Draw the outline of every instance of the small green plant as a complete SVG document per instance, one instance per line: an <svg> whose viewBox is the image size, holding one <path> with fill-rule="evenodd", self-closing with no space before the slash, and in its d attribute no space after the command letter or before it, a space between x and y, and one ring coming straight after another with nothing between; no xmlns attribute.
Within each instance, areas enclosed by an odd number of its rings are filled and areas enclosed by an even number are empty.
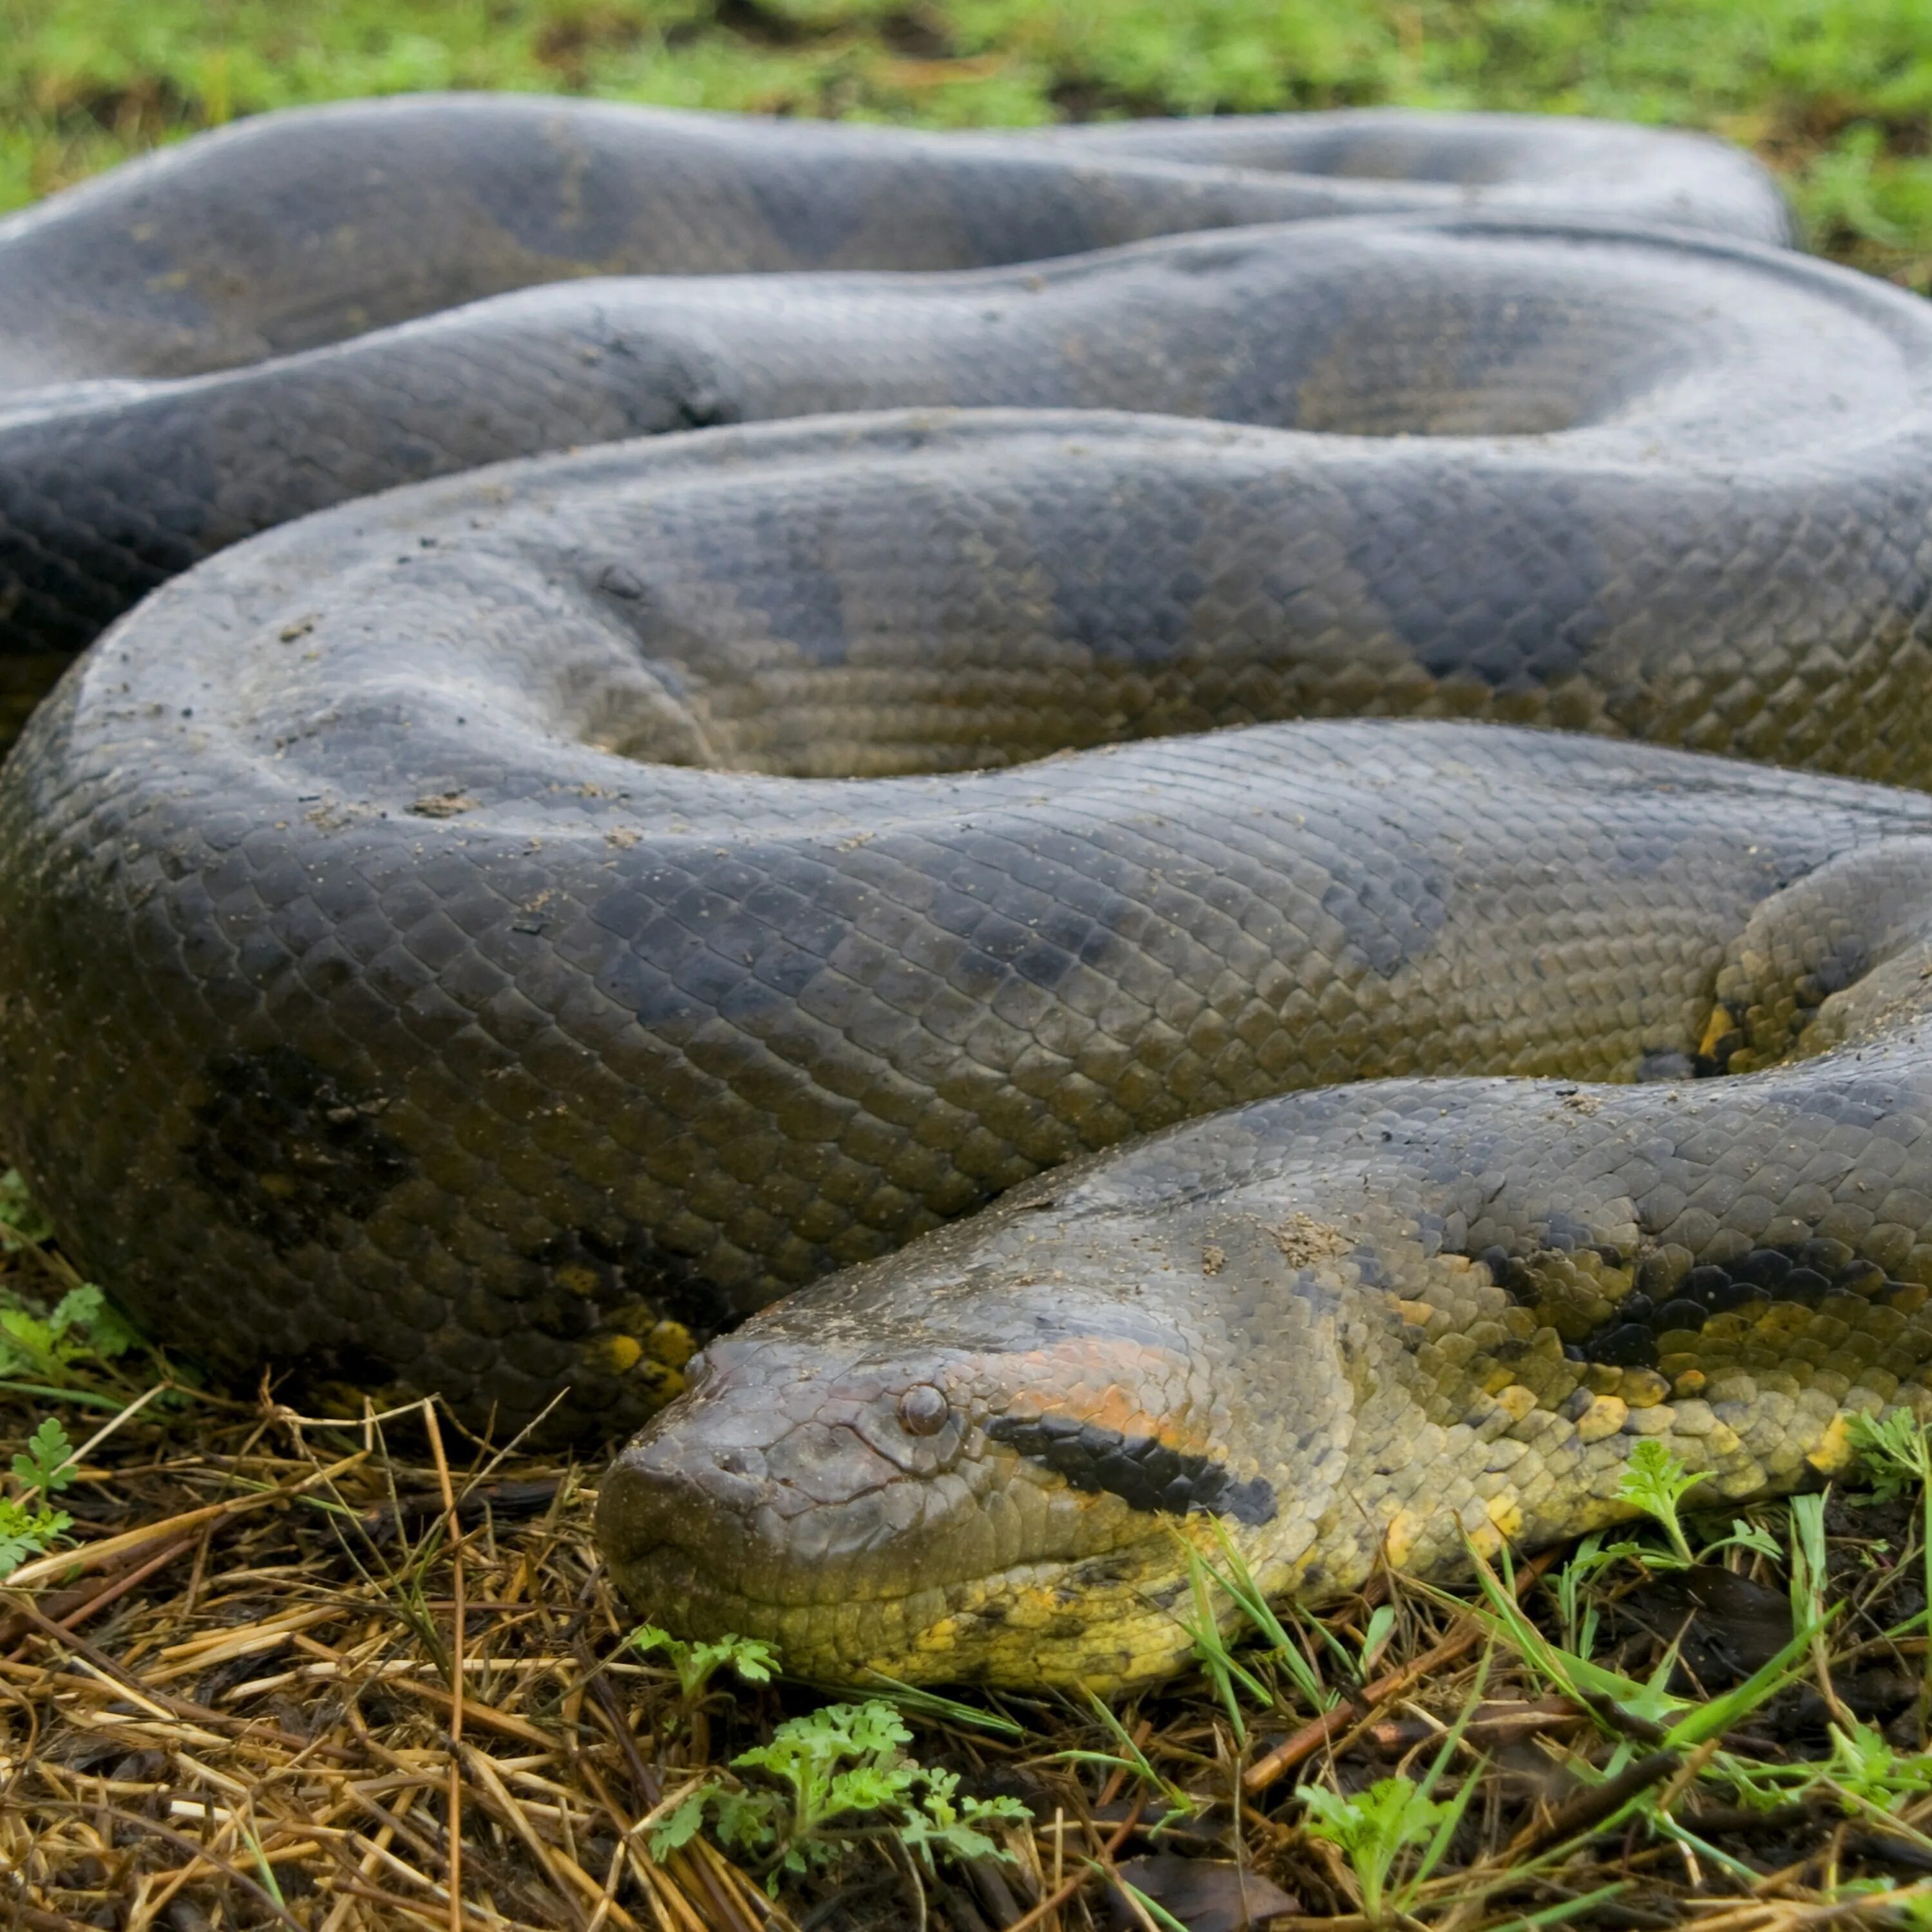
<svg viewBox="0 0 1932 1932"><path fill-rule="evenodd" d="M50 1310L36 1308L21 1298L0 1292L0 1378L28 1377L58 1388L74 1380L74 1369L85 1364L110 1361L134 1346L140 1338L95 1286L84 1284L68 1291Z"/></svg>
<svg viewBox="0 0 1932 1932"><path fill-rule="evenodd" d="M1911 1814L1932 1792L1932 1754L1898 1750L1879 1732L1851 1716L1830 1726L1831 1752L1824 1762L1807 1760L1787 1764L1732 1762L1726 1767L1733 1786L1746 1802L1768 1807L1798 1797L1832 1797L1846 1816L1862 1816L1916 1844L1922 1852L1932 1853L1932 1840L1912 1823Z"/></svg>
<svg viewBox="0 0 1932 1932"><path fill-rule="evenodd" d="M1785 1550L1770 1530L1742 1518L1733 1518L1731 1534L1706 1547L1700 1560L1706 1561L1726 1549L1735 1547L1778 1561L1784 1558ZM1872 1546L1882 1551L1885 1546L1881 1542Z"/></svg>
<svg viewBox="0 0 1932 1932"><path fill-rule="evenodd" d="M983 1828L1029 1816L1017 1798L961 1797L957 1774L920 1766L902 1750L911 1736L892 1705L876 1699L860 1705L833 1704L778 1726L770 1743L743 1751L732 1761L734 1769L761 1772L770 1785L709 1780L692 1791L654 1828L652 1854L660 1859L688 1841L709 1818L720 1843L744 1853L765 1870L768 1891L775 1892L780 1876L832 1863L848 1848L863 1820L882 1818L931 1868L937 1856L957 1860L1010 1856Z"/></svg>
<svg viewBox="0 0 1932 1932"><path fill-rule="evenodd" d="M75 1474L74 1449L60 1421L50 1418L41 1423L29 1439L26 1450L12 1458L11 1474L20 1490L16 1496L0 1497L0 1577L8 1576L28 1560L45 1552L73 1523L70 1515L50 1505L48 1498L71 1485Z"/></svg>
<svg viewBox="0 0 1932 1932"><path fill-rule="evenodd" d="M631 1631L626 1642L642 1655L662 1653L677 1678L681 1699L687 1705L696 1702L706 1692L716 1672L728 1664L745 1682L758 1685L769 1682L779 1666L775 1648L763 1641L729 1634L713 1641L687 1642L676 1638L659 1627L645 1622Z"/></svg>
<svg viewBox="0 0 1932 1932"><path fill-rule="evenodd" d="M1924 1427L1908 1409L1895 1408L1879 1417L1854 1414L1849 1424L1850 1440L1860 1456L1876 1498L1888 1502L1932 1481L1932 1443Z"/></svg>
<svg viewBox="0 0 1932 1932"><path fill-rule="evenodd" d="M1932 1792L1932 1754L1899 1752L1876 1730L1856 1720L1847 1727L1831 1726L1832 1754L1828 1769L1831 1781L1846 1800L1860 1800L1888 1815L1901 1810L1910 1802Z"/></svg>
<svg viewBox="0 0 1932 1932"><path fill-rule="evenodd" d="M958 1796L959 1774L940 1768L922 1768L920 1774L924 1787L918 1809L908 1808L898 1827L902 1841L920 1856L929 1871L934 1869L935 1853L958 1862L991 1855L1011 1859L1012 1853L977 1828L983 1823L1030 1822L1024 1803L1011 1796L986 1799Z"/></svg>
<svg viewBox="0 0 1932 1932"><path fill-rule="evenodd" d="M1452 1798L1438 1802L1434 1795L1481 1700L1489 1678L1491 1656L1486 1649L1463 1709L1442 1737L1434 1758L1419 1781L1399 1772L1350 1797L1313 1784L1304 1788L1305 1832L1336 1845L1348 1860L1360 1889L1364 1918L1376 1927L1393 1922L1407 1922L1420 1893L1444 1857L1481 1780L1485 1766L1478 1760Z"/></svg>
<svg viewBox="0 0 1932 1932"><path fill-rule="evenodd" d="M1627 1553L1634 1552L1635 1546L1623 1542L1606 1549L1601 1532L1592 1532L1580 1540L1572 1556L1557 1576L1556 1593L1564 1648L1586 1661L1593 1655L1600 1616L1599 1606L1586 1586L1601 1571Z"/></svg>
<svg viewBox="0 0 1932 1932"><path fill-rule="evenodd" d="M1795 1626L1821 1628L1825 1620L1828 1562L1825 1513L1826 1498L1820 1493L1795 1496L1790 1502L1790 1592Z"/></svg>
<svg viewBox="0 0 1932 1932"><path fill-rule="evenodd" d="M1578 1552L1580 1558L1587 1547L1594 1568L1601 1568L1625 1556L1639 1556L1652 1568L1681 1569L1709 1561L1729 1548L1739 1547L1777 1559L1785 1553L1775 1539L1766 1531L1739 1518L1733 1519L1730 1534L1694 1552L1681 1519L1681 1506L1690 1490L1708 1479L1706 1472L1691 1472L1676 1455L1654 1438L1642 1438L1634 1446L1618 1484L1618 1499L1644 1513L1662 1528L1670 1546L1669 1554L1625 1542L1603 1548L1597 1538L1587 1539Z"/></svg>
<svg viewBox="0 0 1932 1932"><path fill-rule="evenodd" d="M1855 1414L1850 1423L1850 1435L1876 1500L1890 1502L1916 1489L1921 1495L1920 1537L1926 1604L1932 1610L1932 1436L1911 1412L1897 1408L1879 1418ZM1924 1621L1927 1612L1923 1611L1892 1634L1897 1635ZM1932 1647L1928 1647L1924 1663L1928 1680L1932 1682Z"/></svg>
<svg viewBox="0 0 1932 1932"><path fill-rule="evenodd" d="M1688 1568L1696 1561L1680 1520L1679 1506L1690 1490L1707 1479L1703 1472L1692 1473L1662 1442L1646 1437L1635 1444L1618 1485L1618 1498L1646 1514L1662 1528L1671 1547L1673 1568Z"/></svg>
<svg viewBox="0 0 1932 1932"><path fill-rule="evenodd" d="M16 1252L22 1248L39 1245L52 1238L52 1225L32 1200L22 1177L16 1168L0 1172L0 1252Z"/></svg>
<svg viewBox="0 0 1932 1932"><path fill-rule="evenodd" d="M1407 1907L1442 1858L1475 1789L1477 1780L1472 1776L1451 1799L1438 1802L1431 1796L1446 1759L1446 1751L1420 1783L1400 1774L1382 1779L1359 1794L1346 1798L1318 1785L1307 1786L1304 1793L1308 1813L1304 1826L1309 1834L1336 1844L1348 1861L1361 1891L1363 1916L1372 1924L1384 1924Z"/></svg>
<svg viewBox="0 0 1932 1932"><path fill-rule="evenodd" d="M1768 1531L1740 1518L1732 1519L1730 1534L1704 1546L1694 1555L1678 1512L1684 1498L1705 1476L1688 1472L1681 1461L1657 1442L1646 1438L1637 1444L1619 1481L1618 1499L1647 1514L1664 1529L1670 1546L1666 1550L1626 1538L1606 1544L1600 1532L1584 1536L1557 1576L1556 1589L1565 1647L1586 1660L1594 1653L1600 1618L1599 1608L1588 1586L1599 1574L1626 1559L1640 1561L1652 1569L1673 1570L1712 1562L1728 1549L1738 1548L1776 1560L1784 1557L1784 1549Z"/></svg>
<svg viewBox="0 0 1932 1932"><path fill-rule="evenodd" d="M1376 1606L1362 1634L1360 1655L1360 1673L1365 1681L1370 1677L1396 1634L1398 1620L1394 1606L1385 1604Z"/></svg>

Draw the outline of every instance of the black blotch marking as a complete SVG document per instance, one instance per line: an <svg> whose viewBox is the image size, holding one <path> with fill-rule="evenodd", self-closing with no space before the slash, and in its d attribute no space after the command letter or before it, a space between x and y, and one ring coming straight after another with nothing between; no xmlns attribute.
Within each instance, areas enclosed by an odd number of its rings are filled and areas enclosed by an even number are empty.
<svg viewBox="0 0 1932 1932"><path fill-rule="evenodd" d="M1704 1263L1676 1277L1661 1256L1646 1256L1635 1267L1634 1286L1598 1327L1564 1347L1570 1360L1620 1367L1655 1366L1664 1336L1698 1335L1712 1318L1740 1310L1756 1316L1781 1302L1818 1310L1834 1298L1849 1298L1843 1313L1906 1291L1910 1285L1888 1277L1874 1262L1857 1256L1845 1243L1816 1237L1790 1246L1756 1248L1724 1264ZM1516 1305L1534 1309L1547 1304L1550 1290L1538 1274L1535 1255L1518 1257L1498 1244L1473 1255ZM1610 1267L1627 1268L1630 1261L1612 1246L1582 1240L1566 1240L1553 1226L1549 1238L1539 1242L1538 1252L1594 1251ZM1498 1360L1512 1359L1507 1346L1493 1351Z"/></svg>
<svg viewBox="0 0 1932 1932"><path fill-rule="evenodd" d="M1538 1231L1534 1248L1526 1254L1519 1256L1498 1244L1468 1256L1487 1269L1495 1285L1503 1289L1514 1304L1534 1309L1549 1299L1549 1286L1538 1275L1538 1258L1553 1254L1571 1256L1587 1253L1595 1256L1608 1269L1621 1270L1630 1266L1627 1258L1615 1246L1589 1239L1588 1229L1560 1214L1552 1216L1546 1228ZM1620 1313L1618 1319L1647 1318L1651 1306L1650 1296L1640 1291L1626 1297L1622 1308L1639 1312L1634 1316ZM1655 1286L1639 1278L1638 1291Z"/></svg>
<svg viewBox="0 0 1932 1932"><path fill-rule="evenodd" d="M1558 482L1534 501L1497 491L1480 464L1456 474L1444 465L1433 470L1434 489L1419 491L1408 505L1393 504L1372 470L1351 485L1357 535L1348 560L1421 666L1436 679L1475 680L1495 692L1545 692L1577 674L1607 623L1603 592L1617 574L1594 539L1574 485ZM1450 558L1459 566L1453 574L1442 567Z"/></svg>
<svg viewBox="0 0 1932 1932"><path fill-rule="evenodd" d="M205 1077L211 1096L194 1109L196 1130L188 1151L189 1166L219 1212L284 1255L316 1241L339 1245L348 1224L366 1221L386 1195L415 1172L413 1159L377 1124L382 1103L374 1096L349 1092L316 1064L291 1047L276 1046L261 1053L220 1054L208 1064Z"/></svg>
<svg viewBox="0 0 1932 1932"><path fill-rule="evenodd" d="M1648 1326L1640 1323L1621 1323L1599 1330L1579 1345L1585 1360L1616 1366L1654 1366L1658 1357L1655 1334Z"/></svg>
<svg viewBox="0 0 1932 1932"><path fill-rule="evenodd" d="M526 1258L537 1266L538 1276L517 1312L529 1327L562 1340L579 1341L615 1325L626 1333L640 1333L666 1318L682 1324L700 1344L736 1322L744 1311L735 1309L691 1259L668 1248L642 1227L632 1227L615 1236L584 1228L566 1230L530 1251Z"/></svg>
<svg viewBox="0 0 1932 1932"><path fill-rule="evenodd" d="M1156 670L1172 663L1184 651L1195 609L1209 585L1193 560L1206 530L1204 512L1191 494L1165 478L1130 474L1110 476L1111 488L1100 504L1089 489L1076 488L1036 506L1042 521L1034 541L1036 555L1057 560L1049 577L1057 634L1091 654L1094 662Z"/></svg>
<svg viewBox="0 0 1932 1932"><path fill-rule="evenodd" d="M1244 1524L1258 1525L1272 1520L1277 1511L1273 1488L1263 1478L1236 1479L1225 1463L1208 1456L1176 1450L1153 1437L1133 1436L1070 1419L997 1418L987 1426L988 1436L1060 1475L1077 1490L1115 1494L1134 1509L1183 1514L1198 1511L1228 1516Z"/></svg>
<svg viewBox="0 0 1932 1932"><path fill-rule="evenodd" d="M1792 1246L1754 1249L1726 1264L1701 1264L1672 1283L1660 1267L1648 1263L1638 1269L1638 1287L1624 1298L1608 1322L1567 1350L1575 1358L1616 1366L1655 1366L1660 1353L1658 1339L1670 1334L1698 1335L1712 1318L1740 1310L1760 1315L1776 1304L1795 1304L1816 1310L1836 1296L1862 1304L1884 1300L1910 1286L1888 1277L1874 1262L1856 1256L1845 1244L1821 1236Z"/></svg>
<svg viewBox="0 0 1932 1932"><path fill-rule="evenodd" d="M1865 938L1853 932L1834 936L1834 950L1817 962L1811 970L1797 979L1790 988L1794 1006L1785 1040L1786 1046L1801 1039L1828 999L1866 976L1874 964ZM1700 1076L1726 1072L1734 1054L1749 1042L1749 1003L1730 1000L1718 1003L1727 1022L1726 1030L1718 1037L1710 1057L1697 1056L1696 1066Z"/></svg>
<svg viewBox="0 0 1932 1932"><path fill-rule="evenodd" d="M1431 954L1445 922L1450 881L1445 868L1426 857L1411 854L1394 868L1381 860L1365 866L1339 852L1329 862L1333 881L1322 893L1322 910L1340 925L1349 942L1359 949L1375 973L1385 979L1394 977L1403 967Z"/></svg>

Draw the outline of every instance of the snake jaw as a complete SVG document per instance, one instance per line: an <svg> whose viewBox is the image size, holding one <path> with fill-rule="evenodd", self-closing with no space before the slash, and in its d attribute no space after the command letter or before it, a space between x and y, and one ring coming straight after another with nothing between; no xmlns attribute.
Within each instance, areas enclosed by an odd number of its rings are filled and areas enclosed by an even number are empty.
<svg viewBox="0 0 1932 1932"><path fill-rule="evenodd" d="M969 1432L952 1402L933 1428L914 1405L913 1428L901 1418L908 1378L820 1352L741 1335L715 1342L694 1363L689 1389L632 1442L606 1478L599 1497L598 1532L626 1594L650 1614L697 1624L725 1617L733 1628L759 1634L827 1604L892 1596L902 1588L905 1564L883 1553L902 1538L944 1541L971 1480L956 1471Z"/></svg>
<svg viewBox="0 0 1932 1932"><path fill-rule="evenodd" d="M652 1422L617 1460L600 1492L597 1532L620 1587L642 1613L685 1636L759 1636L778 1646L788 1670L830 1682L862 1679L868 1669L916 1681L1125 1682L1172 1666L1187 1640L1167 1611L1185 1586L1185 1537L1208 1535L1207 1511L1239 1535L1273 1520L1274 1492L1266 1481L1210 1451L1206 1431L1166 1408L1184 1376L1171 1351L1118 1336L1077 1334L1022 1351L950 1348L910 1336L896 1356L842 1351L836 1339L807 1340L776 1310L706 1349L686 1394Z"/></svg>

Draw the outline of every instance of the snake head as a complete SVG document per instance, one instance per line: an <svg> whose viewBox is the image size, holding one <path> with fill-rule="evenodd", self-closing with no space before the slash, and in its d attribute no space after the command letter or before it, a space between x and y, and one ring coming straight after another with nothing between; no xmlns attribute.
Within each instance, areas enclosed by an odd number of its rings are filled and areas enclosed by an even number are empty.
<svg viewBox="0 0 1932 1932"><path fill-rule="evenodd" d="M1190 1545L1218 1552L1218 1532L1265 1541L1277 1515L1274 1486L1254 1462L1231 1454L1229 1422L1186 1336L1120 1300L1008 1267L950 1267L958 1244L944 1234L794 1296L711 1346L694 1363L688 1390L638 1436L607 1476L598 1500L598 1535L620 1586L643 1614L684 1636L757 1636L776 1644L789 1672L828 1682L862 1683L872 1671L910 1681L1130 1684L1173 1669L1191 1642L1172 1614L1190 1587Z"/></svg>

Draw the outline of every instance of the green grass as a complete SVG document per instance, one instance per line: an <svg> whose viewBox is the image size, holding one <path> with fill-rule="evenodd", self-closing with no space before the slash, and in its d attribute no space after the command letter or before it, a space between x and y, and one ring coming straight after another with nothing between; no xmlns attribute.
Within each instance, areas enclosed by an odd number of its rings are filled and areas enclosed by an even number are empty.
<svg viewBox="0 0 1932 1932"><path fill-rule="evenodd" d="M958 125L1142 113L1204 113L1386 103L1562 111L1705 127L1750 146L1786 176L1814 245L1920 286L1932 278L1932 0L0 0L0 206L15 206L172 135L262 110L342 96L449 87L549 90L679 105Z"/></svg>

